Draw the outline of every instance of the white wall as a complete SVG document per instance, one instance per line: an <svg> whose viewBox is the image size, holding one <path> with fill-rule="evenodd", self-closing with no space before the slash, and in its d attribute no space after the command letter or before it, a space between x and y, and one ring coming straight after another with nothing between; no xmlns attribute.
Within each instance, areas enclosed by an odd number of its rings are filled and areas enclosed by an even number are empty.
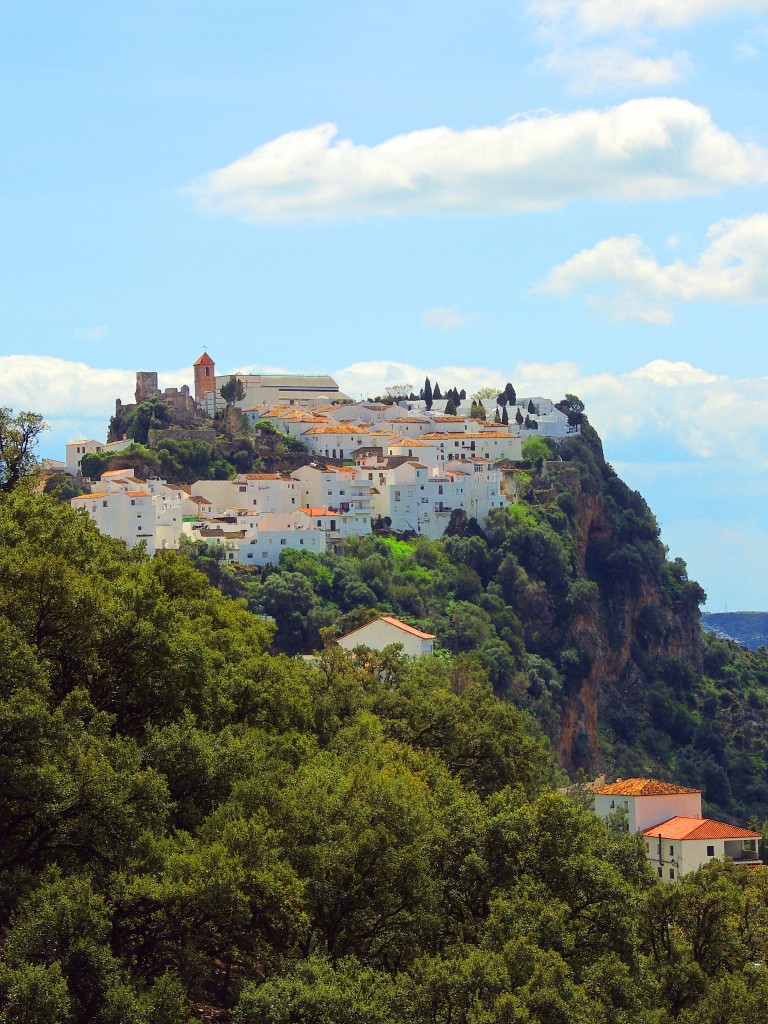
<svg viewBox="0 0 768 1024"><path fill-rule="evenodd" d="M618 807L627 810L630 833L641 831L676 816L701 817L701 793L693 794L676 794L664 796L641 796L637 797L617 795L595 795L595 812L598 817L605 818L613 814Z"/></svg>

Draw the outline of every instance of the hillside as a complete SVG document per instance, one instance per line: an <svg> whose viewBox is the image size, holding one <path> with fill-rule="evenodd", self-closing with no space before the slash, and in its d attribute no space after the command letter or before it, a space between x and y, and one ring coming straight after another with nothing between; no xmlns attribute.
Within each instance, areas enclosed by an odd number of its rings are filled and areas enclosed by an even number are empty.
<svg viewBox="0 0 768 1024"><path fill-rule="evenodd" d="M702 788L710 812L745 820L768 817L768 663L762 654L746 657L733 647L701 633L699 608L704 591L688 577L683 560L667 561L655 519L641 495L629 489L604 460L599 438L587 423L581 438L564 441L555 461L544 444L536 465L516 472L520 503L494 511L483 525L456 516L444 539L378 537L351 538L337 555L284 552L279 567L255 572L224 566L209 547L185 550L225 593L244 598L253 610L276 619L274 651L309 653L378 612L395 614L435 634L446 655L489 675L497 695L534 715L554 744L560 765L570 772L603 770L615 775L657 775Z"/></svg>
<svg viewBox="0 0 768 1024"><path fill-rule="evenodd" d="M391 652L357 658L334 648L313 665L269 654L270 627L215 591L184 559L169 551L151 559L99 534L84 514L18 491L0 498L3 674L0 683L0 816L0 1019L8 1024L186 1024L198 1020L237 1024L488 1024L492 1022L642 1024L710 1024L762 1019L768 982L752 963L768 959L768 898L762 878L734 865L716 865L672 888L654 880L639 840L602 823L574 801L551 791L558 778L549 744L526 713L495 697L478 666L461 659L408 663ZM739 1016L724 1015L724 1000Z"/></svg>
<svg viewBox="0 0 768 1024"><path fill-rule="evenodd" d="M768 613L762 612L727 612L723 613L702 613L702 626L717 636L734 641L752 650L756 650L761 646L768 646Z"/></svg>

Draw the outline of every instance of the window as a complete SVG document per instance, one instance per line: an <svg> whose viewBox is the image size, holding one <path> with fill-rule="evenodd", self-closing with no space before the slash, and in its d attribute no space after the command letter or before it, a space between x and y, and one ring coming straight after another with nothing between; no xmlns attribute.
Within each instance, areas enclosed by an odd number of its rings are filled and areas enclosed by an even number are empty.
<svg viewBox="0 0 768 1024"><path fill-rule="evenodd" d="M662 869L663 868L659 867L657 868L658 876L658 877L662 877Z"/></svg>
<svg viewBox="0 0 768 1024"><path fill-rule="evenodd" d="M669 878L674 880L675 876L675 871L672 867L669 870Z"/></svg>
<svg viewBox="0 0 768 1024"><path fill-rule="evenodd" d="M671 857L674 856L674 846L672 845L670 845L669 850L669 854Z"/></svg>
<svg viewBox="0 0 768 1024"><path fill-rule="evenodd" d="M287 544L287 540L284 538L283 537L280 541L280 543L283 547L284 546Z"/></svg>
<svg viewBox="0 0 768 1024"><path fill-rule="evenodd" d="M131 499L131 505L134 506L136 505L136 503L135 499Z"/></svg>
<svg viewBox="0 0 768 1024"><path fill-rule="evenodd" d="M253 559L253 554L252 552L248 552L247 555L247 559Z"/></svg>
<svg viewBox="0 0 768 1024"><path fill-rule="evenodd" d="M299 544L303 546L304 544L304 540L302 537L299 542Z"/></svg>
<svg viewBox="0 0 768 1024"><path fill-rule="evenodd" d="M615 807L615 802L616 801L612 800L610 802L610 809L614 809Z"/></svg>
<svg viewBox="0 0 768 1024"><path fill-rule="evenodd" d="M715 850L714 845L708 845L707 848L707 856L710 857L714 857L715 853Z"/></svg>
<svg viewBox="0 0 768 1024"><path fill-rule="evenodd" d="M108 507L108 503L105 499L103 502L102 500L102 507Z"/></svg>

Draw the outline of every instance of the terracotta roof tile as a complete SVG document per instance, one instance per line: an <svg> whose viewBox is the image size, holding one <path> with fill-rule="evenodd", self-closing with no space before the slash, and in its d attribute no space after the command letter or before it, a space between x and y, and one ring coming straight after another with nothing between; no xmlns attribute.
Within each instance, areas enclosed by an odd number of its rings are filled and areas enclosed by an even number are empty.
<svg viewBox="0 0 768 1024"><path fill-rule="evenodd" d="M378 619L371 620L372 622L381 621L385 622L421 639L435 639L435 635L429 634L419 630L409 625L394 617L386 616L379 616ZM350 637L372 623L366 623L365 625L357 628L339 639Z"/></svg>
<svg viewBox="0 0 768 1024"><path fill-rule="evenodd" d="M617 781L611 784L594 789L594 794L601 795L646 796L655 796L693 794L702 792L697 789L685 787L648 778L631 778Z"/></svg>
<svg viewBox="0 0 768 1024"><path fill-rule="evenodd" d="M712 819L680 816L674 816L661 823L644 830L646 836L668 839L694 840L717 839L760 839L762 834Z"/></svg>

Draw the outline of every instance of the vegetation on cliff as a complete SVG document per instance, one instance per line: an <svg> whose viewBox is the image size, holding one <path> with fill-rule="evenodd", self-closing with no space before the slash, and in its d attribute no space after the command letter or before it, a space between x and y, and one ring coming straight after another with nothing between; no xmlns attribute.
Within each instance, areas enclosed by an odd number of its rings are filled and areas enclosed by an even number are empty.
<svg viewBox="0 0 768 1024"><path fill-rule="evenodd" d="M313 665L267 652L272 627L221 595L185 559L166 551L152 559L98 533L85 515L18 490L0 500L1 627L0 790L0 1020L5 1024L184 1024L192 1019L264 1024L564 1022L614 1024L762 1020L768 997L768 947L766 877L717 864L675 887L663 887L649 873L639 842L551 791L557 777L550 745L526 713L497 698L473 659L405 661L394 652L354 654L329 649Z"/></svg>

